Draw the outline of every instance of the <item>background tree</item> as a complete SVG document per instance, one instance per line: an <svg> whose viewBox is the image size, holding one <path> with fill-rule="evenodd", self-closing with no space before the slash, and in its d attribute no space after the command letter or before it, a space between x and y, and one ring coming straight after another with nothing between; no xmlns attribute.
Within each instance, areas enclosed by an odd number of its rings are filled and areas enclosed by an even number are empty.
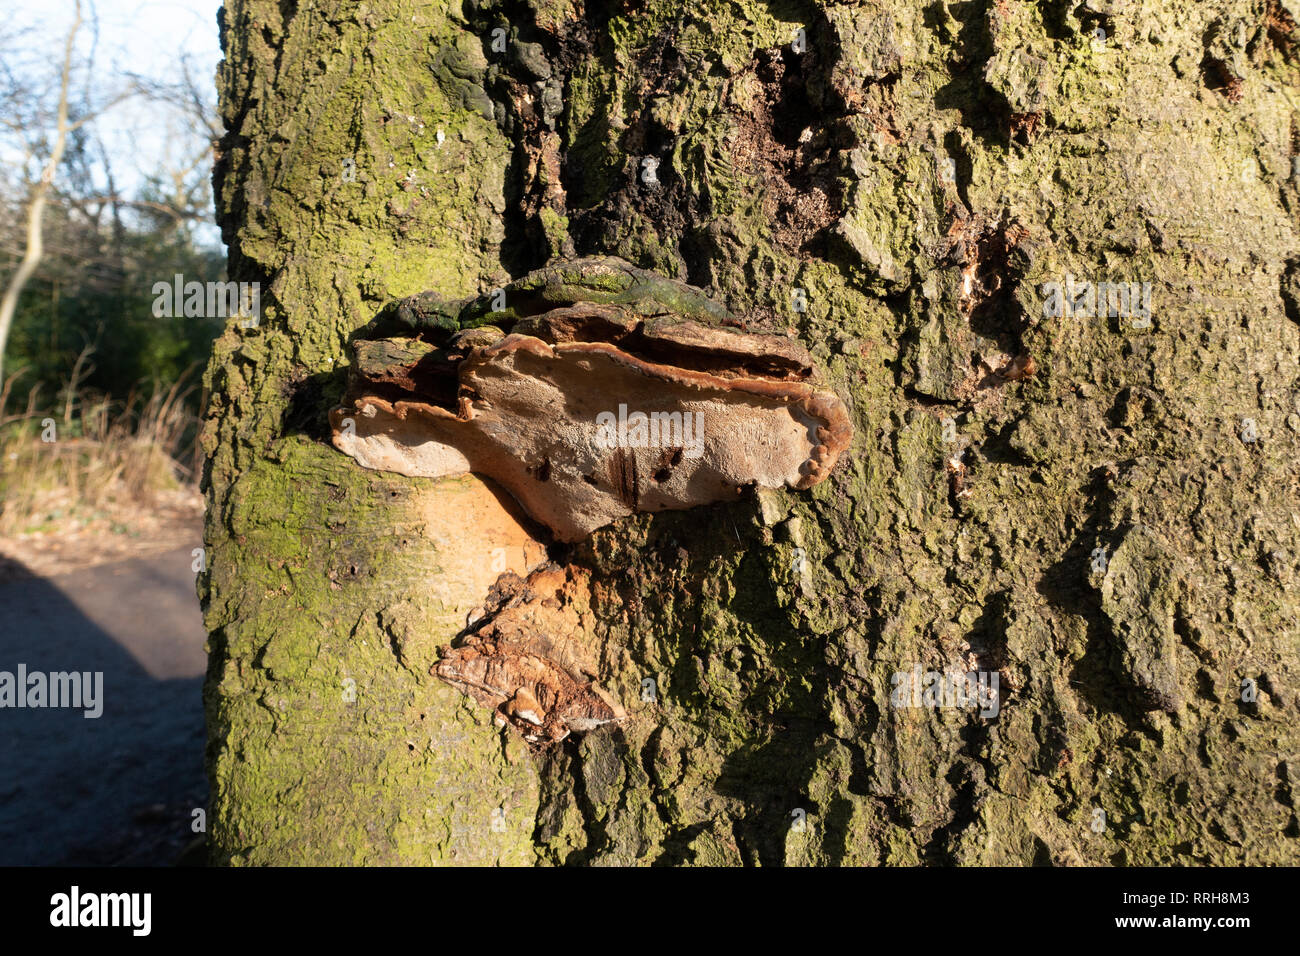
<svg viewBox="0 0 1300 956"><path fill-rule="evenodd" d="M221 151L214 182L232 278L263 283L263 324L224 332L209 370L207 572L200 585L212 638L207 686L213 858L256 863L1293 863L1297 860L1296 577L1300 538L1297 480L1296 16L1290 0L790 3L572 3L567 0L344 3L229 0L222 14ZM471 479L435 482L364 471L327 445L325 412L341 397L350 336L400 298L429 289L450 297L484 294L554 257L608 253L704 288L756 330L795 334L854 413L856 439L834 476L809 492L748 496L732 505L625 520L570 548L542 542L572 582L573 632L631 718L538 752L429 670L496 581L495 550L526 571L531 535ZM999 673L1000 713L891 705L895 674L956 668ZM1089 306L1083 282L1151 283L1151 319ZM1069 315L1047 308L1050 282L1079 294Z"/></svg>
<svg viewBox="0 0 1300 956"><path fill-rule="evenodd" d="M0 383L3 375L3 363L7 342L20 295L40 262L44 252L43 238L44 218L47 196L68 144L68 138L81 124L83 120L69 120L69 89L73 67L74 47L82 22L81 5L77 1L73 25L68 33L60 73L52 139L38 179L31 184L26 214L25 245L23 255L0 300ZM20 98L21 92L13 89L6 97L11 102Z"/></svg>
<svg viewBox="0 0 1300 956"><path fill-rule="evenodd" d="M208 188L216 106L186 59L178 60L175 79L166 81L104 70L95 61L99 30L92 6L78 4L55 61L32 30L0 36L3 68L0 73L0 148L8 160L0 177L0 279L6 288L0 308L0 353L7 369L23 373L23 385L53 399L78 366L78 383L121 400L142 384L169 384L206 357L222 320L202 317L154 317L152 283L171 280L177 272L199 282L222 277L222 257L195 227L212 216ZM144 171L143 187L119 189L118 158L105 145L102 132L119 120L114 111L128 100L152 106L156 123L167 126L173 156Z"/></svg>

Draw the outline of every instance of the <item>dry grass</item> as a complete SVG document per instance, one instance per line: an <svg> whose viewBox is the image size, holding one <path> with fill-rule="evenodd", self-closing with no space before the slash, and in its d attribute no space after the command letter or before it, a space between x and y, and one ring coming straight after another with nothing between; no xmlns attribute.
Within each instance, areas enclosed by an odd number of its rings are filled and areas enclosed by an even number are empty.
<svg viewBox="0 0 1300 956"><path fill-rule="evenodd" d="M148 540L183 513L191 523L198 513L196 436L197 416L185 404L193 389L184 389L182 381L148 396L133 393L125 402L114 402L80 387L87 373L83 354L64 390L53 405L42 405L38 387L29 391L24 407L10 411L11 389L18 376L9 376L0 395L0 538L11 542L45 538L80 538L87 547L117 549L104 535Z"/></svg>

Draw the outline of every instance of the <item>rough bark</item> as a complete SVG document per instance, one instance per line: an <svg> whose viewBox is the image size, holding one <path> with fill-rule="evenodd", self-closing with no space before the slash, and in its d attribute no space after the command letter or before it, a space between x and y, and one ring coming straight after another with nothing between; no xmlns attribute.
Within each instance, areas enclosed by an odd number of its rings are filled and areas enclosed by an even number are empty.
<svg viewBox="0 0 1300 956"><path fill-rule="evenodd" d="M261 324L220 338L209 372L207 571L200 584L211 641L207 689L213 859L238 863L1169 864L1297 863L1297 564L1300 553L1300 279L1296 5L1290 0L1133 0L616 3L230 0L222 14L224 141L214 183L233 279L263 282ZM429 290L448 300L486 294L554 258L608 254L701 288L758 333L795 336L852 413L855 440L825 483L682 512L628 517L573 545L557 545L481 479L416 479L367 471L329 445L327 414L344 396L350 337L400 299ZM435 672L467 625L498 601L531 599L519 581L549 557L566 582L555 623L628 717L539 748ZM1000 710L891 706L894 674L956 668L998 673ZM1067 280L1151 284L1149 324L1139 315L1054 314L1049 287Z"/></svg>

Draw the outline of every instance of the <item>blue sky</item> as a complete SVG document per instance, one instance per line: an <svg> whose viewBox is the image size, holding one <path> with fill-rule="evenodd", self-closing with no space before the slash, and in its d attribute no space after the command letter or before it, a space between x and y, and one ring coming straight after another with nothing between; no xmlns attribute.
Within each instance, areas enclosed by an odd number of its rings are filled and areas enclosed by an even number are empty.
<svg viewBox="0 0 1300 956"><path fill-rule="evenodd" d="M93 56L95 93L103 95L121 87L127 73L163 80L175 78L178 59L188 56L196 77L210 88L220 55L216 18L221 0L82 0L84 24L76 46L81 57ZM195 145L181 118L142 100L129 100L108 110L96 122L121 192L132 195L146 175L194 153ZM54 68L61 59L62 44L73 18L74 0L18 0L15 11L6 0L5 31L25 31L23 47L48 54L22 63L19 68ZM216 241L216 228L203 230L205 240ZM98 43L93 43L92 22L98 23Z"/></svg>

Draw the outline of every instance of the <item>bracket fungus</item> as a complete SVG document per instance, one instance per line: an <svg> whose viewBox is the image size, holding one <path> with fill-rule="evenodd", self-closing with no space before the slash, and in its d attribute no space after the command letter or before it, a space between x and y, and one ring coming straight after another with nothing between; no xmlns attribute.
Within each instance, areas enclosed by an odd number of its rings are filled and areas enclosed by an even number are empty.
<svg viewBox="0 0 1300 956"><path fill-rule="evenodd" d="M733 500L746 486L808 488L824 479L852 438L847 409L834 393L816 386L808 351L786 337L741 332L726 311L694 289L610 257L554 262L487 298L453 302L429 292L405 300L370 325L358 340L346 404L330 412L333 445L367 468L435 478L476 473L497 482L560 541L573 542L624 516Z"/></svg>
<svg viewBox="0 0 1300 956"><path fill-rule="evenodd" d="M532 744L558 743L572 732L585 732L626 717L626 711L595 682L596 664L586 636L591 630L588 607L590 598L585 571L546 564L522 580L512 574L504 575L488 597L496 606L464 641L446 650L433 672L482 705L494 708L499 722L510 725Z"/></svg>

